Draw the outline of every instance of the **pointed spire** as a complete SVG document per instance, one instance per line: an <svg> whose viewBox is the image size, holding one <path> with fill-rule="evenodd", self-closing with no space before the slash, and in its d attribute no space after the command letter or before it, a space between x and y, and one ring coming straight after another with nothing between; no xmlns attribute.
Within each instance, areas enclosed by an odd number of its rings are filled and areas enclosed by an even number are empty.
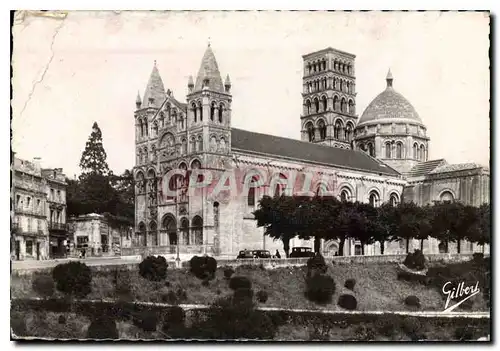
<svg viewBox="0 0 500 351"><path fill-rule="evenodd" d="M153 106L154 107L159 107L162 103L165 96L165 91L163 83L157 67L156 61L155 59L153 68L144 94L142 106L145 107Z"/></svg>
<svg viewBox="0 0 500 351"><path fill-rule="evenodd" d="M393 78L390 68L389 69L386 77L387 87L387 88L392 87L393 83Z"/></svg>
<svg viewBox="0 0 500 351"><path fill-rule="evenodd" d="M206 50L201 63L196 80L194 91L201 91L206 84L208 89L219 92L224 92L224 88L221 76L215 56L209 43Z"/></svg>
<svg viewBox="0 0 500 351"><path fill-rule="evenodd" d="M226 77L225 84L224 82L225 90L228 94L230 91L231 86L231 82L230 80L229 73Z"/></svg>
<svg viewBox="0 0 500 351"><path fill-rule="evenodd" d="M140 108L142 103L142 99L141 99L139 91L137 93L136 102L136 106L138 110Z"/></svg>

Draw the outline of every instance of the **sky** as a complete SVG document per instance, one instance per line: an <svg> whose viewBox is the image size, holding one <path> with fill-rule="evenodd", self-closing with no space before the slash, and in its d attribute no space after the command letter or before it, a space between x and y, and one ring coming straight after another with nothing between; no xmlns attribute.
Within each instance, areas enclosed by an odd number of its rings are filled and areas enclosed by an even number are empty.
<svg viewBox="0 0 500 351"><path fill-rule="evenodd" d="M389 67L394 77L393 87L412 103L426 126L430 140L429 159L444 158L450 163L473 162L489 165L490 129L489 17L485 14L476 12L148 12L77 12L68 12L63 18L24 16L13 26L13 92L12 147L18 157L25 159L42 157L42 167L60 167L70 177L80 174L78 163L95 120L100 126L109 166L116 174L132 168L135 162L134 109L138 90L142 98L155 59L166 89L170 89L178 100L185 101L189 74L195 77L209 40L215 54L223 79L229 74L232 84L232 126L253 131L300 139L300 115L302 111L302 55L329 47L355 54L357 112L360 116L366 107L386 86L385 78Z"/></svg>

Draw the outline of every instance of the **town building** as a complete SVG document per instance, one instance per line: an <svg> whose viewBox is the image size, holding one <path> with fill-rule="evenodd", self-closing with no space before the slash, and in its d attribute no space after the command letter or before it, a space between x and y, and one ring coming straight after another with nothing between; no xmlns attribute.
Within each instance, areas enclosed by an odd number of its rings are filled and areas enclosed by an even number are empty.
<svg viewBox="0 0 500 351"><path fill-rule="evenodd" d="M93 257L114 256L121 255L121 248L128 248L132 246L132 227L125 225L121 225L112 220L113 216L91 213L92 214L81 215L77 217L71 217L68 221L71 233L71 239L69 251L71 256L76 257Z"/></svg>
<svg viewBox="0 0 500 351"><path fill-rule="evenodd" d="M11 194L11 257L16 260L28 260L32 259L41 260L52 258L65 257L67 253L66 248L68 233L66 222L66 184L65 177L60 168L52 169L42 169L40 163L40 158L36 158L32 161L22 160L13 156Z"/></svg>
<svg viewBox="0 0 500 351"><path fill-rule="evenodd" d="M135 190L135 247L159 254L191 256L204 253L234 258L241 249L282 250L282 244L263 235L263 229L257 227L252 213L263 195L290 194L302 189L316 193L331 193L343 200L368 202L375 206L385 202L414 201L422 205L436 200L453 199L477 205L489 201L489 169L480 166L452 165L428 160L429 141L424 123L410 102L394 89L394 79L390 71L386 78L386 89L374 99L359 118L356 111L355 55L329 48L303 56L303 110L301 116L301 140L291 139L232 128L232 83L228 74L223 81L213 50L209 45L206 50L195 80L190 76L187 83L188 93L185 102L177 100L171 90L165 88L155 63L142 99L139 94L136 99L135 122L136 164L134 168ZM206 182L206 174L200 175L200 170L209 171L212 185L199 190L195 196L189 193L188 182ZM348 241L343 249L346 256L363 252L360 242ZM384 253L406 253L405 243L388 243ZM338 250L338 242L322 242L323 254L334 255ZM439 244L428 239L425 244L428 253L439 252ZM380 254L379 245L368 245L364 250L365 254ZM290 246L313 246L310 242L294 239ZM189 173L171 176L172 170L184 170ZM228 185L232 190L221 190L215 184ZM409 242L414 248L419 248L421 244Z"/></svg>

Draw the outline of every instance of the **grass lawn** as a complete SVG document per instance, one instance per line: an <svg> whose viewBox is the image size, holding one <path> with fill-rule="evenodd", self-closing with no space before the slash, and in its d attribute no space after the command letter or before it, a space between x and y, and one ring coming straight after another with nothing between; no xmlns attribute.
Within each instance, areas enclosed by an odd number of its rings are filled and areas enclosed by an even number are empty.
<svg viewBox="0 0 500 351"><path fill-rule="evenodd" d="M381 264L328 264L328 273L335 281L336 287L332 302L326 305L318 305L304 298L306 267L294 267L271 269L264 269L258 266L250 266L236 267L234 276L246 276L251 280L254 291L265 290L270 295L264 306L300 309L319 309L340 310L336 303L339 295L347 293L355 296L358 304L357 311L403 311L412 309L404 304L405 298L410 295L416 295L422 304L420 310L439 311L444 310L444 296L437 288L397 279L398 265L390 263ZM139 276L138 271L130 271L131 298L137 301L160 302L168 302L166 297L169 292L183 289L186 293L186 299L178 302L190 304L210 304L217 298L231 293L228 282L224 277L224 267L218 267L215 279L210 281L208 286L203 286L202 281L195 277L187 269L169 269L166 282L151 282ZM92 291L87 297L91 299L113 299L117 297L112 272L101 272L93 274ZM11 278L11 297L16 298L37 296L31 285L31 275ZM489 311L481 293L472 298L472 307L468 306L467 311ZM356 279L354 292L344 288L344 282L348 279ZM54 295L62 297L61 293L56 291ZM455 311L461 311L460 307Z"/></svg>

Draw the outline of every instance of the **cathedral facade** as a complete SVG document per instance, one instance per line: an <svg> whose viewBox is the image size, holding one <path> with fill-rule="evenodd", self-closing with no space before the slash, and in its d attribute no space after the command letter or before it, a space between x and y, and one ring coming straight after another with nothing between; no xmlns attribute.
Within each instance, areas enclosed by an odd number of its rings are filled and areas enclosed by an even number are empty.
<svg viewBox="0 0 500 351"><path fill-rule="evenodd" d="M228 74L223 81L213 50L209 45L206 50L196 77L187 80L188 94L185 102L178 101L169 89L165 88L155 63L142 99L138 93L136 102L135 125L136 164L134 168L135 188L135 228L134 247L146 247L150 253L190 257L194 254L206 254L235 258L239 250L250 249L282 250L282 244L263 235L263 229L257 227L252 213L263 195L307 193L329 193L344 200L368 202L375 206L385 202L413 201L422 204L446 198L478 205L489 200L489 170L478 165L447 165L445 160L427 161L429 142L425 126L412 105L393 88L393 78L390 72L386 78L386 89L374 99L359 118L356 111L355 55L329 48L303 56L303 110L301 116L301 141L232 128L232 84ZM344 246L345 255L361 254L360 242L350 241ZM339 245L334 241L322 243L323 255L335 255ZM407 250L401 243L388 243L384 253L403 253ZM363 249L366 254L380 254L379 245L369 245ZM429 253L439 251L439 244L431 241L425 244ZM313 246L310 242L294 239L290 246ZM409 243L418 249L420 243Z"/></svg>

